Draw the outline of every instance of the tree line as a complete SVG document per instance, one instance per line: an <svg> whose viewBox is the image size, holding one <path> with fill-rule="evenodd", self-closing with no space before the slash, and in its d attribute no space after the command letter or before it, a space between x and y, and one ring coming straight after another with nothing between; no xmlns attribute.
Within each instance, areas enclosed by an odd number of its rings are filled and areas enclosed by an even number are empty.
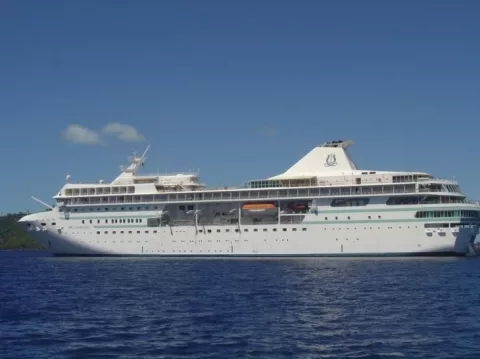
<svg viewBox="0 0 480 359"><path fill-rule="evenodd" d="M38 242L33 239L33 237L23 230L18 222L20 218L26 215L26 213L19 212L21 213L10 213L0 216L0 250L39 250L43 249Z"/></svg>

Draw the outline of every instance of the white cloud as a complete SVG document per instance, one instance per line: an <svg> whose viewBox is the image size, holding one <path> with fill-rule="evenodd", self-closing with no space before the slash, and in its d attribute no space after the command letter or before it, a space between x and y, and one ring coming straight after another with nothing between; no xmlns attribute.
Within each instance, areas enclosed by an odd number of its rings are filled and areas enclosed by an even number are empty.
<svg viewBox="0 0 480 359"><path fill-rule="evenodd" d="M277 132L275 128L266 126L262 126L264 127L260 128L260 134L265 137L275 137L277 134Z"/></svg>
<svg viewBox="0 0 480 359"><path fill-rule="evenodd" d="M128 142L141 142L145 140L144 136L139 133L134 127L126 124L116 123L109 123L103 128L103 133L115 136L120 140Z"/></svg>
<svg viewBox="0 0 480 359"><path fill-rule="evenodd" d="M62 133L62 137L69 141L78 144L98 145L102 143L100 134L97 132L88 128L81 126L77 124L70 124Z"/></svg>

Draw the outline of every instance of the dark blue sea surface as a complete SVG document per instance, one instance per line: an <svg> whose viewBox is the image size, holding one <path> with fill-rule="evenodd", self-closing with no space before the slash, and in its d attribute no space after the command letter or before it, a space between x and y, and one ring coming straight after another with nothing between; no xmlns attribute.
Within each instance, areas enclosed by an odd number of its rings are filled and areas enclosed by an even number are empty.
<svg viewBox="0 0 480 359"><path fill-rule="evenodd" d="M72 258L55 258L42 253L2 252L0 256L0 358L322 358L480 358L480 258L433 258L335 259L324 258L252 259Z"/></svg>

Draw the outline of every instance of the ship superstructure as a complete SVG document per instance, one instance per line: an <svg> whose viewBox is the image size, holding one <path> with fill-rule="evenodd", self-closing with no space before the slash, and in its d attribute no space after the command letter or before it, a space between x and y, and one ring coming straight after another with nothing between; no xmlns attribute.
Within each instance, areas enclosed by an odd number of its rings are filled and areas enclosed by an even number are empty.
<svg viewBox="0 0 480 359"><path fill-rule="evenodd" d="M249 181L240 187L207 188L201 181L198 173L176 173L168 175L139 175L138 171L145 161L148 148L141 156L133 155L119 176L110 183L74 184L67 176L67 182L55 197L56 206L50 210L26 216L19 221L42 245L54 254L65 255L259 256L412 255L464 255L472 252L480 221L480 207L466 198L456 181L436 178L427 173L364 170L357 167L347 150L353 141L330 141L315 147L284 173L264 179Z"/></svg>

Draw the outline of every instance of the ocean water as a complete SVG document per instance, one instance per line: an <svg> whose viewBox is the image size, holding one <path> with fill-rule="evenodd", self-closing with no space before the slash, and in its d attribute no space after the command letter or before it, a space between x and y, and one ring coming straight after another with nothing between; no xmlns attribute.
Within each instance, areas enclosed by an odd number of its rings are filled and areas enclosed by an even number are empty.
<svg viewBox="0 0 480 359"><path fill-rule="evenodd" d="M321 358L480 358L480 258L423 258L331 259L327 258L249 259L77 258L55 258L42 253L4 252L0 254L0 358Z"/></svg>

